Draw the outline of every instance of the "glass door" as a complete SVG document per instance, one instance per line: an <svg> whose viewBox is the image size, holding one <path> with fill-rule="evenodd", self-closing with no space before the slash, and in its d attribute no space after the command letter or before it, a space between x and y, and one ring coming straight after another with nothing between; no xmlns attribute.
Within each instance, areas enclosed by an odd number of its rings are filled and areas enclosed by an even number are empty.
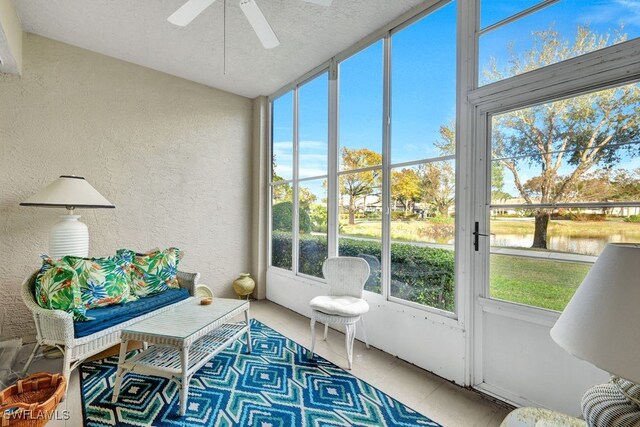
<svg viewBox="0 0 640 427"><path fill-rule="evenodd" d="M489 111L485 116L486 154L480 156L475 205L479 207L475 232L477 292L475 339L475 367L474 382L477 388L516 404L571 408L578 406L581 394L591 385L606 379L606 373L579 361L558 347L550 338L549 331L606 245L615 242L640 242L640 84L631 83L525 106L508 111Z"/></svg>
<svg viewBox="0 0 640 427"><path fill-rule="evenodd" d="M490 257L489 292L490 298L558 312L562 311L607 243L618 242L636 242L640 240L640 130L638 115L640 109L640 85L634 83L492 115L490 119L490 171L489 235Z"/></svg>

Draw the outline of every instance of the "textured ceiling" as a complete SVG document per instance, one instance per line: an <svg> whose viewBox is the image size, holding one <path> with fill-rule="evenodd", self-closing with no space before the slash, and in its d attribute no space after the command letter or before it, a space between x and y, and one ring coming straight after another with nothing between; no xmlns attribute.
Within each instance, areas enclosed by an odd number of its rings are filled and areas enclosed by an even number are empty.
<svg viewBox="0 0 640 427"><path fill-rule="evenodd" d="M331 7L324 7L298 0L256 0L282 43L274 49L265 51L241 11L237 0L226 0L226 74L223 73L223 0L218 0L185 28L175 27L165 19L187 0L14 0L24 30L60 41L251 98L269 94L307 72L407 11L421 4L424 0L334 0Z"/></svg>

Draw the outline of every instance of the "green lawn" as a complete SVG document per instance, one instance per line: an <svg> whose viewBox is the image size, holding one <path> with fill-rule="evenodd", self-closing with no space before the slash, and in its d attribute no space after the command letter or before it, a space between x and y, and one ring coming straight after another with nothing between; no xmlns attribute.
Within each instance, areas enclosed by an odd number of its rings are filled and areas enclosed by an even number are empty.
<svg viewBox="0 0 640 427"><path fill-rule="evenodd" d="M552 261L494 254L491 257L490 290L492 298L500 299L559 311L563 310L591 267L587 264Z"/></svg>
<svg viewBox="0 0 640 427"><path fill-rule="evenodd" d="M613 219L605 221L583 221L553 220L549 221L548 236L564 236L597 237L608 236L621 233L630 238L640 238L640 223L625 222L620 219ZM534 230L534 221L517 221L506 219L497 219L491 221L491 232L498 235L503 234L533 234Z"/></svg>
<svg viewBox="0 0 640 427"><path fill-rule="evenodd" d="M550 220L548 231L548 236L591 237L596 237L610 236L616 234L622 234L628 239L640 240L640 223L625 222L619 219L603 221L582 221ZM454 234L454 219L449 217L446 221L432 219L401 221L391 221L391 239L401 241L417 241L446 243L452 239ZM534 219L526 220L497 219L491 221L491 233L497 235L515 235L534 234ZM341 222L341 234L356 237L381 238L381 220L368 221L359 219L352 226L345 222Z"/></svg>
<svg viewBox="0 0 640 427"><path fill-rule="evenodd" d="M590 269L589 264L555 261L537 258L530 258L493 254L491 258L491 282L490 289L492 298L500 299L558 311L563 310ZM598 222L578 221L550 221L549 236L565 236L569 238L600 238L607 236L620 235L622 241L640 241L640 223L630 223L617 219ZM401 241L416 241L444 243L450 242L453 235L453 220L442 222L427 219L407 221L391 221L391 239ZM534 222L505 219L491 221L491 232L497 235L521 235L533 233ZM346 236L379 238L381 234L381 221L358 220L355 225L341 224L341 235Z"/></svg>

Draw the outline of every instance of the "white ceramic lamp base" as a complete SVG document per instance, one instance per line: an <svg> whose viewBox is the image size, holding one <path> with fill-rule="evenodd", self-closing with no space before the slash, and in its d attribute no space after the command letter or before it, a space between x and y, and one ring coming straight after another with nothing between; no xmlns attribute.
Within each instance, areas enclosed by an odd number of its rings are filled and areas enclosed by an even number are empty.
<svg viewBox="0 0 640 427"><path fill-rule="evenodd" d="M70 255L80 257L88 257L89 240L88 227L83 223L79 221L80 215L60 215L61 220L51 228L49 236L49 256L53 259L59 259L66 255Z"/></svg>

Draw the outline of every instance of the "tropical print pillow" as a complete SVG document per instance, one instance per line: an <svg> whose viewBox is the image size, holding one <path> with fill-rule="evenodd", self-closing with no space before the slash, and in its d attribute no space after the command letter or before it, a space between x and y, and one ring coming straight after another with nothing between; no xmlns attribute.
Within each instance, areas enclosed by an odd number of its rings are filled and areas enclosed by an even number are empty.
<svg viewBox="0 0 640 427"><path fill-rule="evenodd" d="M128 266L117 262L115 258L83 258L71 256L66 256L62 259L74 269L77 274L82 301L84 305L87 309L107 306L136 300L137 298L131 291Z"/></svg>
<svg viewBox="0 0 640 427"><path fill-rule="evenodd" d="M177 278L177 270L180 259L181 251L177 248L169 248L161 251L157 250L145 254L135 253L134 251L123 249L118 250L116 256L120 263L130 262L131 278L131 286L136 296L143 297L160 293L172 288L179 288L179 284Z"/></svg>
<svg viewBox="0 0 640 427"><path fill-rule="evenodd" d="M40 306L47 309L57 309L65 311L72 314L75 320L80 321L90 320L86 316L86 309L83 304L76 271L63 261L59 260L55 261L48 257L43 255L43 263L39 273L36 278L35 283L34 297Z"/></svg>

